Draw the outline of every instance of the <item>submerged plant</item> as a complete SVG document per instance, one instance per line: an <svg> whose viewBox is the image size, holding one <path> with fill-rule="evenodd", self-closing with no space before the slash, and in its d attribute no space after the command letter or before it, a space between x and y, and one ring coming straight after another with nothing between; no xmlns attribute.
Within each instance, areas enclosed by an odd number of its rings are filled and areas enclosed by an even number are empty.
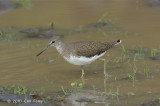
<svg viewBox="0 0 160 106"><path fill-rule="evenodd" d="M139 55L140 54L141 56L142 52L142 45L141 47L137 47L137 51Z"/></svg>
<svg viewBox="0 0 160 106"><path fill-rule="evenodd" d="M147 68L144 68L144 74L148 79L149 77L150 72L149 68L145 67Z"/></svg>
<svg viewBox="0 0 160 106"><path fill-rule="evenodd" d="M79 32L82 32L83 30L83 26L81 24L78 29Z"/></svg>
<svg viewBox="0 0 160 106"><path fill-rule="evenodd" d="M137 56L135 55L133 59L134 65L135 65L137 60Z"/></svg>
<svg viewBox="0 0 160 106"><path fill-rule="evenodd" d="M128 75L128 76L134 83L135 79L135 76L137 72L137 68L133 68L133 73L129 74Z"/></svg>
<svg viewBox="0 0 160 106"><path fill-rule="evenodd" d="M105 94L106 93L102 92L101 91L100 95L101 100Z"/></svg>
<svg viewBox="0 0 160 106"><path fill-rule="evenodd" d="M65 97L73 92L73 90L71 89L64 89L63 85L61 88L64 95L61 97Z"/></svg>
<svg viewBox="0 0 160 106"><path fill-rule="evenodd" d="M94 96L96 92L96 88L94 84L92 87L94 92Z"/></svg>
<svg viewBox="0 0 160 106"><path fill-rule="evenodd" d="M67 91L65 90L63 86L61 88L65 96L67 95Z"/></svg>
<svg viewBox="0 0 160 106"><path fill-rule="evenodd" d="M105 19L107 15L107 13L104 13L98 20L97 22L100 23L101 22L105 22Z"/></svg>
<svg viewBox="0 0 160 106"><path fill-rule="evenodd" d="M127 52L126 47L125 49L124 45L121 44L121 46L122 52L126 54Z"/></svg>
<svg viewBox="0 0 160 106"><path fill-rule="evenodd" d="M2 30L1 32L0 30L0 36L4 35L3 34Z"/></svg>
<svg viewBox="0 0 160 106"><path fill-rule="evenodd" d="M116 92L114 92L110 89L109 88L109 93L112 97L112 100L116 95L117 99L119 95L119 88L121 87L117 87Z"/></svg>
<svg viewBox="0 0 160 106"><path fill-rule="evenodd" d="M154 57L156 56L157 50L158 49L152 49L151 52L151 56Z"/></svg>

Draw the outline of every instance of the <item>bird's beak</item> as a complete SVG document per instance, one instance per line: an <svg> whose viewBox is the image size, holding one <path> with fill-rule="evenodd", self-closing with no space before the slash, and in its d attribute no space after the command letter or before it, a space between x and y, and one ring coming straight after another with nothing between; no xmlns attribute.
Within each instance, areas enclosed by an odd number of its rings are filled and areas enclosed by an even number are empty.
<svg viewBox="0 0 160 106"><path fill-rule="evenodd" d="M44 52L44 51L50 47L52 43L50 44L49 44L40 52L35 56L38 56Z"/></svg>

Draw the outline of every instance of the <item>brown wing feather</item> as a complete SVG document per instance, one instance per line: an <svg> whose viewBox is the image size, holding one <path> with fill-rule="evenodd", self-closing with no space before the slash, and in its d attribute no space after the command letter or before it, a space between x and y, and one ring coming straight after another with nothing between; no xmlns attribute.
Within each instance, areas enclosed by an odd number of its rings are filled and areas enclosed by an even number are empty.
<svg viewBox="0 0 160 106"><path fill-rule="evenodd" d="M113 44L114 46L116 42L102 42L88 41L81 41L83 42L78 42L72 43L74 46L74 51L78 57L79 56L91 57L95 55L99 55L103 53L113 46Z"/></svg>

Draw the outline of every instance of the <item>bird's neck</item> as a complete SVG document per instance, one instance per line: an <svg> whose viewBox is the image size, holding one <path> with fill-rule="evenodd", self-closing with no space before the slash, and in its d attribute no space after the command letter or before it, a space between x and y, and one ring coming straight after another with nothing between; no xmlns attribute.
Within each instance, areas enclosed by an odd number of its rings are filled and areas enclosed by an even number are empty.
<svg viewBox="0 0 160 106"><path fill-rule="evenodd" d="M65 42L61 41L60 40L56 46L55 46L58 52L62 55L64 54L65 49L67 46L67 44Z"/></svg>

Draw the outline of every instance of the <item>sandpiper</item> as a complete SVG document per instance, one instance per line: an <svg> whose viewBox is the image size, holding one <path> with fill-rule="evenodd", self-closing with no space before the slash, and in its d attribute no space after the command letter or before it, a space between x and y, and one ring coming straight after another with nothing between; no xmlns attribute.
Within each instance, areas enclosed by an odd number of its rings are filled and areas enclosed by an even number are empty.
<svg viewBox="0 0 160 106"><path fill-rule="evenodd" d="M108 49L112 48L113 46L118 44L121 43L121 40L106 42L89 41L83 41L75 42L68 44L64 42L63 41L60 36L54 36L50 43L39 53L36 55L38 56L42 53L48 48L51 46L54 46L63 58L68 62L74 65L78 65L81 66L82 74L81 78L82 76L83 78L84 72L83 65L86 65L91 63L104 55Z"/></svg>

